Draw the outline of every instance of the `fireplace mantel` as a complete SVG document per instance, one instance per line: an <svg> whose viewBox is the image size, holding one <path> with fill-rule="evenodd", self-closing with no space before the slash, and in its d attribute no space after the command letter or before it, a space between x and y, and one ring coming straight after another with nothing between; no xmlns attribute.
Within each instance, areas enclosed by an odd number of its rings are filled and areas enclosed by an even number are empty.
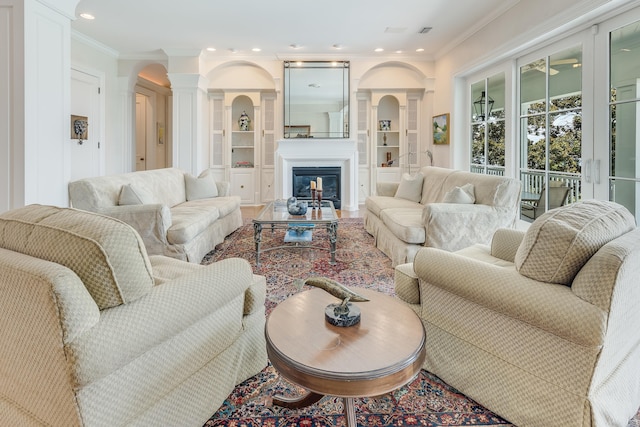
<svg viewBox="0 0 640 427"><path fill-rule="evenodd" d="M342 210L353 211L358 210L358 157L357 146L355 140L335 139L308 139L284 139L277 142L275 173L276 198L285 199L292 195L292 167L337 166L341 167L341 186Z"/></svg>

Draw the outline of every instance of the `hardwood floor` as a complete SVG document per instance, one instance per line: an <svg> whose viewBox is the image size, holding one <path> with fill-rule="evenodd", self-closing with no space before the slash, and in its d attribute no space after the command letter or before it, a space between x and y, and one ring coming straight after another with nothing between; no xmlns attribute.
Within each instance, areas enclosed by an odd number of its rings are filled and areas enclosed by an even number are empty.
<svg viewBox="0 0 640 427"><path fill-rule="evenodd" d="M257 205L253 206L241 206L241 210L243 219L251 219L256 217L264 206L265 205ZM336 211L339 218L355 218L363 216L364 212L364 207L362 204L357 211L346 211L338 210Z"/></svg>

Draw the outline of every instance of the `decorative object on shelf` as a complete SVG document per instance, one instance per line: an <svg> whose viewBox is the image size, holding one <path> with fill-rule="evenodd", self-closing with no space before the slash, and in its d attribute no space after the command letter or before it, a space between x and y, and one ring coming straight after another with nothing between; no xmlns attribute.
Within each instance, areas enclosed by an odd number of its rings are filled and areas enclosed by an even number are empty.
<svg viewBox="0 0 640 427"><path fill-rule="evenodd" d="M392 159L392 153L390 152L386 152L386 160L389 167L393 162Z"/></svg>
<svg viewBox="0 0 640 427"><path fill-rule="evenodd" d="M313 277L305 280L299 285L300 289L304 284L322 289L334 296L343 301L340 303L333 303L326 306L325 311L325 320L332 325L340 327L347 327L355 325L359 323L361 318L361 313L360 309L350 302L366 302L370 300L352 291L340 283L325 277Z"/></svg>
<svg viewBox="0 0 640 427"><path fill-rule="evenodd" d="M240 131L249 131L251 121L249 117L246 113L247 112L243 111L238 121Z"/></svg>
<svg viewBox="0 0 640 427"><path fill-rule="evenodd" d="M71 115L71 139L78 139L78 144L82 145L85 140L88 139L88 118L85 116L81 116Z"/></svg>
<svg viewBox="0 0 640 427"><path fill-rule="evenodd" d="M473 106L475 115L478 121L484 121L486 117L490 117L494 101L491 97L487 96L485 91L482 91L480 97L473 102Z"/></svg>
<svg viewBox="0 0 640 427"><path fill-rule="evenodd" d="M387 146L387 137L385 132L383 135L383 146Z"/></svg>
<svg viewBox="0 0 640 427"><path fill-rule="evenodd" d="M308 203L305 201L297 201L296 197L290 197L287 201L287 207L289 214L297 216L306 214L308 207Z"/></svg>
<svg viewBox="0 0 640 427"><path fill-rule="evenodd" d="M379 130L382 131L390 131L391 125L391 120L379 120Z"/></svg>
<svg viewBox="0 0 640 427"><path fill-rule="evenodd" d="M433 143L438 145L442 145L449 144L449 138L450 134L449 129L449 113L433 116L432 120L433 130Z"/></svg>

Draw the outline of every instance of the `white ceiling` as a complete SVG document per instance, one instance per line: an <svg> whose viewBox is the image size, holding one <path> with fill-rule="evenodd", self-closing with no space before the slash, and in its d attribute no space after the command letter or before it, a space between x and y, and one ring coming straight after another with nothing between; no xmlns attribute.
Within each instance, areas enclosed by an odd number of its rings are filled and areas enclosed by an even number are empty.
<svg viewBox="0 0 640 427"><path fill-rule="evenodd" d="M357 56L394 55L432 60L482 28L520 0L328 0L321 1L301 0L241 0L237 1L205 0L81 0L76 10L77 19L72 24L73 29L117 51L122 59L153 55L163 55L168 50L198 50L213 47L215 52L204 51L207 55L225 57L231 55L279 59L304 59L308 56L322 55L329 59L351 58ZM78 17L82 13L90 13L96 17L91 21ZM433 28L426 34L419 33L424 26ZM385 52L375 53L374 48L383 48ZM300 45L300 49L291 49L292 44ZM336 50L332 45L341 45L342 49ZM252 48L260 48L261 52L252 52ZM234 55L229 49L237 49ZM420 47L424 52L415 52Z"/></svg>

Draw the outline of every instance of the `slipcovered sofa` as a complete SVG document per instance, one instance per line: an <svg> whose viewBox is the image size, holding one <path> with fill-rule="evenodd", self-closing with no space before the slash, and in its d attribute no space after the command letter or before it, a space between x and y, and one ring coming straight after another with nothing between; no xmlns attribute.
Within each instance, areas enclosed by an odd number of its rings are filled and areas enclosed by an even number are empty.
<svg viewBox="0 0 640 427"><path fill-rule="evenodd" d="M377 195L365 198L364 226L367 232L374 236L376 246L389 257L394 265L412 261L416 253L421 247L428 246L454 251L478 243L489 243L495 230L502 227L514 227L518 218L520 182L511 178L473 173L430 166L426 166L413 176L404 174L400 183L381 182L377 183Z"/></svg>
<svg viewBox="0 0 640 427"><path fill-rule="evenodd" d="M426 329L427 356L423 367L463 393L518 426L540 426L626 427L640 405L640 286L640 232L627 208L611 202L583 201L549 211L534 221L527 231L503 229L496 231L490 246L478 244L453 253L433 248L419 249L413 263L396 266L396 295L414 309L421 318Z"/></svg>
<svg viewBox="0 0 640 427"><path fill-rule="evenodd" d="M162 256L148 256L139 235L128 225L116 219L75 209L32 205L0 214L0 424L8 426L116 426L131 425L202 426L238 383L261 371L267 363L264 333L265 277L254 275L246 260L231 258L206 266L193 264Z"/></svg>
<svg viewBox="0 0 640 427"><path fill-rule="evenodd" d="M75 208L103 214L120 219L135 228L142 238L150 255L164 255L199 264L205 255L225 240L223 239L242 225L242 215L240 209L240 196L230 196L230 183L217 181L213 177L210 170L206 170L197 178L176 168L166 168L115 175L87 178L69 183L70 204Z"/></svg>

